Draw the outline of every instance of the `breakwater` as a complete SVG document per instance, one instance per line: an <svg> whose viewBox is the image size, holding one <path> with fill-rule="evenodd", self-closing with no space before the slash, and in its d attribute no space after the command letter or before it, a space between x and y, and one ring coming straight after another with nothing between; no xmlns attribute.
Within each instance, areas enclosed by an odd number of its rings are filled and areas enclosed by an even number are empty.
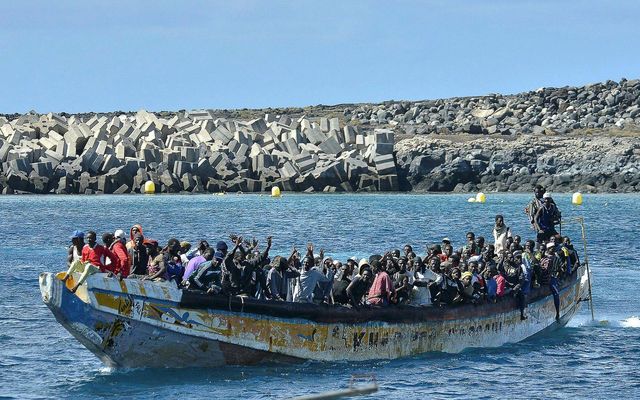
<svg viewBox="0 0 640 400"><path fill-rule="evenodd" d="M640 125L640 80L620 80L578 87L549 88L513 95L495 95L411 102L308 107L303 109L236 110L203 110L153 113L142 110L135 113L69 114L28 114L0 116L0 190L4 193L139 193L147 180L155 181L158 193L228 191L263 192L277 185L283 190L304 192L403 191L528 191L533 183L541 183L555 190L614 191L635 191L640 189L640 141L635 136Z"/></svg>

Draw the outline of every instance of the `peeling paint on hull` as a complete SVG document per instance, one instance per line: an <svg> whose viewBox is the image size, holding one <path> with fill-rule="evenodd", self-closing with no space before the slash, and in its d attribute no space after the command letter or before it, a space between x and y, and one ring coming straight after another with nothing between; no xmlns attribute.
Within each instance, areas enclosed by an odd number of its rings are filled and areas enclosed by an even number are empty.
<svg viewBox="0 0 640 400"><path fill-rule="evenodd" d="M192 308L181 305L182 291L171 285L137 280L118 280L99 274L92 275L76 294L71 293L57 275L50 273L41 273L40 284L43 300L52 311L58 321L77 339L107 365L117 367L164 367L213 366L267 362L294 362L307 359L328 361L341 360L360 361L376 359L392 359L434 351L456 353L471 347L494 347L523 340L541 332L547 332L564 326L578 310L586 287L586 273L581 269L573 282L561 290L561 320L556 322L552 296L543 297L527 306L528 319L521 322L518 309L511 309L490 315L396 323L372 320L361 322L315 322L309 319L277 317L233 309Z"/></svg>

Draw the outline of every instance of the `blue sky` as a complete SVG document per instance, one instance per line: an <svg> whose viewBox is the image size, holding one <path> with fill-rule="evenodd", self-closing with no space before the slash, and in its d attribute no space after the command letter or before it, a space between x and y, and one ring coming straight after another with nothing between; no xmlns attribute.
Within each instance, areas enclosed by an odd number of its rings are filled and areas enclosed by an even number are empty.
<svg viewBox="0 0 640 400"><path fill-rule="evenodd" d="M20 1L0 2L0 113L35 111L73 112L127 110L171 110L201 108L252 108L425 99L528 91L544 86L580 85L609 79L640 78L640 1L518 1L514 0L440 1L266 1L251 0L219 1Z"/></svg>

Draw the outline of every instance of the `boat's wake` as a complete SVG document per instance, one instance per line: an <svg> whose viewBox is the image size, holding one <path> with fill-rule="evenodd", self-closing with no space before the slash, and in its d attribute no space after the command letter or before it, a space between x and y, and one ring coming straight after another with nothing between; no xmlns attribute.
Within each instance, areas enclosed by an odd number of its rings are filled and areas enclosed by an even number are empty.
<svg viewBox="0 0 640 400"><path fill-rule="evenodd" d="M622 317L606 318L597 318L596 320L592 320L587 317L580 318L576 318L569 323L568 326L575 327L599 327L622 328L640 328L640 317L636 316L632 316L626 318Z"/></svg>

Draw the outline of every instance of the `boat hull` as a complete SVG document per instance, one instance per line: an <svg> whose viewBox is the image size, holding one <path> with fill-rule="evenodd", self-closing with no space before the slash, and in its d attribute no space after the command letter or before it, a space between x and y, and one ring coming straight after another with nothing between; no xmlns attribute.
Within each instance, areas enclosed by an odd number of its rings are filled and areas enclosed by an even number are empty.
<svg viewBox="0 0 640 400"><path fill-rule="evenodd" d="M399 358L429 352L443 352L456 353L468 348L493 347L521 341L537 334L549 332L564 326L579 309L586 286L586 272L580 269L572 281L560 291L561 319L556 321L552 295L542 296L527 305L528 320L522 321L518 310L509 303L448 310L443 312L430 307L405 307L410 318L393 318L393 311L377 318L375 313L363 320L357 310L346 311L351 318L331 317L330 310L322 314L314 314L306 318L284 315L278 312L267 315L251 305L251 300L235 299L208 305L195 306L184 299L183 292L170 284L133 280L120 281L95 273L74 295L54 273L44 273L39 277L43 299L58 320L69 332L109 367L209 367L234 364L253 364L263 362L296 362L304 360L334 361L339 360L358 361ZM316 311L318 307L308 304L308 310ZM497 312L486 312L489 307L495 308Z"/></svg>

